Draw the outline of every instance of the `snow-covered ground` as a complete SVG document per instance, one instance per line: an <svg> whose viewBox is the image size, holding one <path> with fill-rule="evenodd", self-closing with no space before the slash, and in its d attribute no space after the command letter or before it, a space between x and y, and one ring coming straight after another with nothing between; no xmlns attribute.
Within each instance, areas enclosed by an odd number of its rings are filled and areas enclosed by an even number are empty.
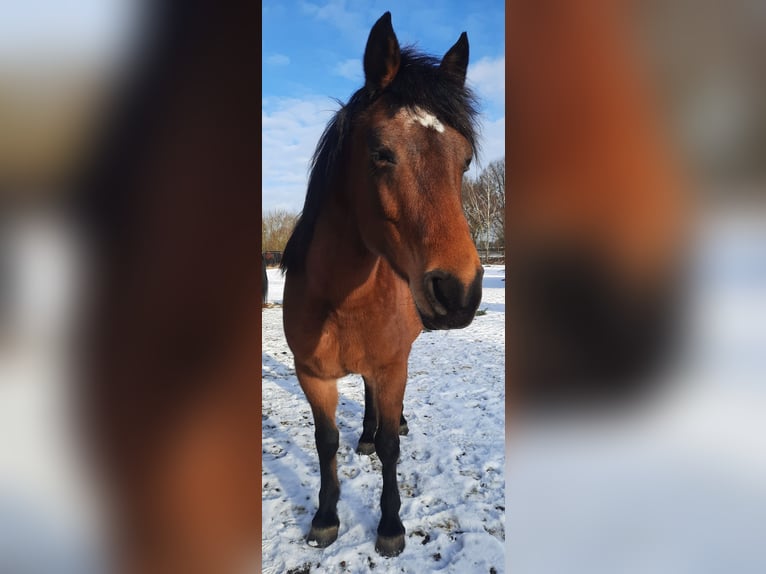
<svg viewBox="0 0 766 574"><path fill-rule="evenodd" d="M293 361L282 330L282 309L278 306L263 310L263 570L269 573L296 572L397 572L416 573L436 571L460 573L503 572L505 563L504 392L504 266L486 266L480 315L464 330L421 333L414 346L409 361L409 376L404 406L410 432L402 438L398 475L402 504L400 515L407 531L406 549L398 558L382 559L374 549L382 482L379 459L354 453L361 432L364 404L363 384L360 376L349 376L339 380L340 400L337 415L340 437L337 463L342 495L338 507L341 524L338 540L326 549L310 548L305 541L316 506L319 488L319 472L311 412L293 371ZM278 269L269 269L269 302L282 302L283 279Z"/></svg>

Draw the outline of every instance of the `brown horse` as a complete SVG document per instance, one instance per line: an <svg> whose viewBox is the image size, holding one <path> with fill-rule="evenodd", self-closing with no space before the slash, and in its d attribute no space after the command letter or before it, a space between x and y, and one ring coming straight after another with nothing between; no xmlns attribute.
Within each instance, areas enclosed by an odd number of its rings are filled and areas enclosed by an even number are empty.
<svg viewBox="0 0 766 574"><path fill-rule="evenodd" d="M678 321L686 216L681 176L660 128L655 104L650 96L636 47L628 42L636 35L628 26L631 1L607 2L600 0L553 4L513 1L508 6L508 107L513 128L508 131L508 196L507 200L509 383L526 406L570 405L582 399L589 403L635 396L655 379L670 351Z"/></svg>
<svg viewBox="0 0 766 574"><path fill-rule="evenodd" d="M325 547L337 539L339 524L336 507L340 492L335 464L340 437L334 420L338 397L336 379L353 372L363 375L366 401L364 428L359 451L376 451L382 463L383 485L376 549L383 556L397 556L404 548L404 528L399 517L400 501L396 476L402 408L410 347L424 326L431 329L461 328L471 323L481 298L482 268L462 212L460 183L475 151L475 102L465 83L469 43L465 32L440 61L406 48L401 50L392 27L390 13L385 13L372 27L364 54L365 86L356 92L328 124L315 153L303 212L287 245L281 265L286 272L284 299L284 327L288 343L295 356L296 373L313 411L321 477L318 507L308 537L309 544Z"/></svg>

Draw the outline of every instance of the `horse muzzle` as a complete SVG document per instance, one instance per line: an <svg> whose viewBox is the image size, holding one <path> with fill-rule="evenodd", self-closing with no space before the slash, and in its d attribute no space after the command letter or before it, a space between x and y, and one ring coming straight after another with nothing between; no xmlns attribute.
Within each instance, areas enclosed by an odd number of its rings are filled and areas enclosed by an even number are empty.
<svg viewBox="0 0 766 574"><path fill-rule="evenodd" d="M481 300L482 288L483 268L479 267L471 283L467 285L451 273L438 269L427 272L423 279L423 289L425 296L425 300L430 308L430 312L426 312L418 306L418 311L424 326L429 329L455 329L465 327L471 323Z"/></svg>

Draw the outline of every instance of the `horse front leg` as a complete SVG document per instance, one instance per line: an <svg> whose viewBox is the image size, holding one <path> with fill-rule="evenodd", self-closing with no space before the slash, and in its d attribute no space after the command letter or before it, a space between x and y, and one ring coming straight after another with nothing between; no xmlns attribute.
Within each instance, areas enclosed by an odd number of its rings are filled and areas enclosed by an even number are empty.
<svg viewBox="0 0 766 574"><path fill-rule="evenodd" d="M401 553L405 545L405 530L399 516L401 503L397 480L397 466L400 449L399 431L407 372L405 363L375 377L374 392L378 423L378 427L374 442L376 450L382 464L383 485L381 499L381 516L375 548L378 553L384 556L395 556Z"/></svg>
<svg viewBox="0 0 766 574"><path fill-rule="evenodd" d="M363 424L363 431L357 447L356 452L360 454L370 455L375 452L375 446L374 441L378 423L375 401L375 397L370 382L367 378L363 377L365 393L365 406ZM409 431L408 425L402 411L400 418L398 433L402 436L406 436Z"/></svg>
<svg viewBox="0 0 766 574"><path fill-rule="evenodd" d="M321 480L318 509L313 519L307 541L311 546L326 547L337 539L339 527L339 519L337 513L337 504L340 492L337 470L336 454L339 446L339 434L335 421L335 416L338 399L337 382L333 380L324 380L299 372L298 378L311 407L315 424L315 437L320 466Z"/></svg>

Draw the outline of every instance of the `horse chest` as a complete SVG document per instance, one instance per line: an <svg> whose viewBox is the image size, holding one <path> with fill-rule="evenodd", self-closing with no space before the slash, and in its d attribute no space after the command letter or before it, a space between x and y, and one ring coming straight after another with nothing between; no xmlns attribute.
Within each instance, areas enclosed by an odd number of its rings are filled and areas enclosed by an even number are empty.
<svg viewBox="0 0 766 574"><path fill-rule="evenodd" d="M350 373L367 374L393 363L407 360L414 337L409 329L405 329L407 322L394 317L384 323L379 320L372 322L366 314L346 313L338 312L328 317L322 326L322 331L319 338L319 344L314 355L314 360L322 365L327 372L339 376L343 376Z"/></svg>

